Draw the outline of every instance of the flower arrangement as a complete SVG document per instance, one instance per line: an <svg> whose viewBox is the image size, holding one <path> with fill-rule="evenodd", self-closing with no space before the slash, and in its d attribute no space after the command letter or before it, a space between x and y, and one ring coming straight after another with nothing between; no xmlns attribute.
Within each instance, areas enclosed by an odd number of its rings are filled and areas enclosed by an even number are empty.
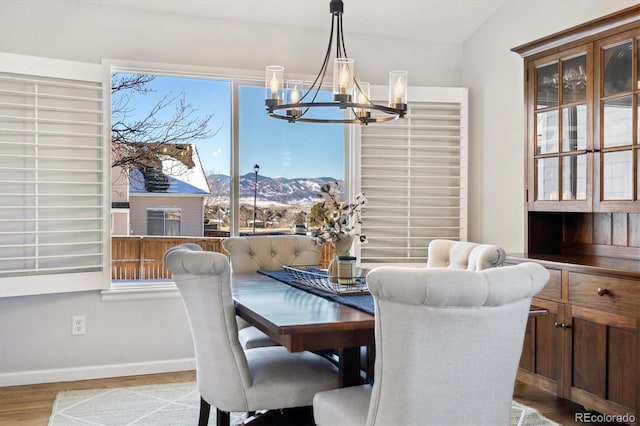
<svg viewBox="0 0 640 426"><path fill-rule="evenodd" d="M338 182L323 184L318 195L322 199L321 208L323 212L322 226L313 233L314 240L316 244L321 245L328 241L332 244L338 256L347 255L355 238L357 225L361 223L361 215L365 208L367 201L363 193L357 194L353 203L346 203L338 198ZM366 236L359 235L360 242L366 242Z"/></svg>

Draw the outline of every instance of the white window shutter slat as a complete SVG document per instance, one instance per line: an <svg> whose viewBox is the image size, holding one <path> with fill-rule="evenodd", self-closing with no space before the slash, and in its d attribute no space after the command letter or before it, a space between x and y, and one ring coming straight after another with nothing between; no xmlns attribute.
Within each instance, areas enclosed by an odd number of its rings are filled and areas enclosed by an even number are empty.
<svg viewBox="0 0 640 426"><path fill-rule="evenodd" d="M367 236L368 242L359 246L359 257L363 265L388 264L426 263L427 245L432 239L441 238L456 240L466 240L467 234L467 120L467 89L419 88L410 90L411 96L406 117L391 123L363 126L360 130L359 145L359 191L364 192L368 202L362 221L361 233Z"/></svg>

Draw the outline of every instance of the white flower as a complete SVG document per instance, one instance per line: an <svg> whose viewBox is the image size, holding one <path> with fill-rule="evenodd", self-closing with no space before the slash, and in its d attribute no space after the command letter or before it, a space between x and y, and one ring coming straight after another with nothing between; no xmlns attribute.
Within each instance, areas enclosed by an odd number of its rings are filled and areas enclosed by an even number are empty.
<svg viewBox="0 0 640 426"><path fill-rule="evenodd" d="M335 243L347 236L352 236L356 235L356 227L361 221L361 215L367 202L363 193L357 194L354 199L354 203L350 204L338 199L338 182L322 185L319 197L323 198L322 205L324 212L323 224L319 229L314 232L314 241L318 244L323 244L327 241L331 241L335 248ZM366 236L360 236L360 242L366 242Z"/></svg>

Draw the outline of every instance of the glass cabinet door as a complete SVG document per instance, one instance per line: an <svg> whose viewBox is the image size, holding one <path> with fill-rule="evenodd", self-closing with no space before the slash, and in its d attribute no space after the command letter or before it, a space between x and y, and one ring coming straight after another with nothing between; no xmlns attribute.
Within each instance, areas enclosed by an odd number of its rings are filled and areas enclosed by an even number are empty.
<svg viewBox="0 0 640 426"><path fill-rule="evenodd" d="M640 132L639 115L640 80L638 76L638 67L640 63L638 36L637 32L624 34L601 41L596 47L600 65L596 73L597 81L596 90L599 126L600 131L597 135L596 150L599 154L599 160L596 165L599 184L596 188L595 208L599 211L615 211L620 205L635 206L635 210L640 210L638 203L640 196L638 170L639 152L640 148L638 132Z"/></svg>
<svg viewBox="0 0 640 426"><path fill-rule="evenodd" d="M563 205L568 209L576 209L576 203L583 204L585 209L590 199L589 151L591 143L588 127L590 125L589 72L590 64L587 49L576 49L561 56L544 58L533 63L529 71L536 75L531 81L534 98L532 122L534 126L533 149L532 182L534 190L533 208L537 210L557 209Z"/></svg>

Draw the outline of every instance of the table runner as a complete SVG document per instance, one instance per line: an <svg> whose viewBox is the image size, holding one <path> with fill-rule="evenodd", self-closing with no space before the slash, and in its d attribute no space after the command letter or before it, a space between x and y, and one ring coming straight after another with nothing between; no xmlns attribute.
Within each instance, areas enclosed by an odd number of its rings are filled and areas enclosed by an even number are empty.
<svg viewBox="0 0 640 426"><path fill-rule="evenodd" d="M306 291L313 294L363 311L373 315L375 311L373 298L371 294L343 295L330 293L304 285L295 282L285 270L258 270L258 273L265 275L296 288Z"/></svg>

